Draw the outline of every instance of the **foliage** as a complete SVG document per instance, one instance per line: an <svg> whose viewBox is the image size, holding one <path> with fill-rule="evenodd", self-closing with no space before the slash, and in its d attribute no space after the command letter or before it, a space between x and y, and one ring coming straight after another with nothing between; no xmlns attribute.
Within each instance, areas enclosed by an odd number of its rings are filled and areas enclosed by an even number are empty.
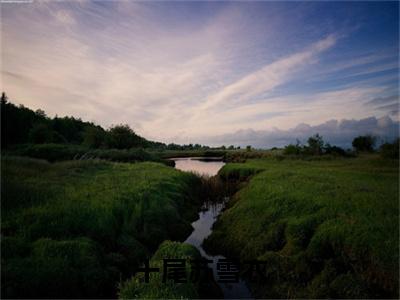
<svg viewBox="0 0 400 300"><path fill-rule="evenodd" d="M322 136L321 137L318 133L313 136L309 137L307 143L308 141L308 146L307 151L314 155L321 155L323 150L324 142Z"/></svg>
<svg viewBox="0 0 400 300"><path fill-rule="evenodd" d="M53 143L65 143L66 139L61 135L57 132L53 130L45 123L35 123L29 132L29 141L32 143L36 144Z"/></svg>
<svg viewBox="0 0 400 300"><path fill-rule="evenodd" d="M34 111L21 105L18 106L8 101L8 97L3 93L1 99L1 140L3 149L10 149L17 145L31 143L37 144L50 143L64 143L76 145L82 145L94 149L104 148L129 149L133 147L138 148L149 148L162 151L167 150L196 150L207 151L210 147L197 144L180 145L174 144L167 145L160 142L150 141L136 134L128 125L124 124L114 126L107 130L90 122L85 122L78 118L70 117L59 117L49 118L43 110Z"/></svg>
<svg viewBox="0 0 400 300"><path fill-rule="evenodd" d="M345 153L347 152L343 149L337 146L331 146L328 142L324 147L324 153L327 154L341 156L349 156L349 153Z"/></svg>
<svg viewBox="0 0 400 300"><path fill-rule="evenodd" d="M127 149L140 146L144 144L144 139L135 134L133 130L127 125L117 125L110 128L108 132L107 139L107 144L109 148L122 149Z"/></svg>
<svg viewBox="0 0 400 300"><path fill-rule="evenodd" d="M197 210L200 205L200 179L191 174L181 172L157 163L125 164L94 160L70 161L51 164L43 160L18 157L3 157L2 162L1 192L2 226L2 298L114 298L118 280L130 277L148 254L156 250L160 243L167 239L184 240L192 230L190 223L197 217Z"/></svg>
<svg viewBox="0 0 400 300"><path fill-rule="evenodd" d="M198 289L197 284L189 281L184 283L176 283L171 280L163 283L162 271L164 258L182 259L186 259L186 274L187 278L190 278L190 260L200 259L200 254L197 249L190 245L176 242L164 241L151 259L149 265L153 268L159 268L160 272L151 273L148 284L144 282L144 274L140 273L121 284L119 288L119 298L126 299L177 299L175 298L182 299L182 298L189 299L199 298Z"/></svg>
<svg viewBox="0 0 400 300"><path fill-rule="evenodd" d="M399 171L397 161L385 159L370 154L351 159L315 160L277 160L268 158L249 160L243 164L226 164L219 173L225 177L247 169L264 169L250 178L248 184L235 195L232 202L219 218L211 235L204 243L207 250L243 260L257 259L267 261L267 280L253 286L254 297L264 298L398 298L399 229L398 225Z"/></svg>
<svg viewBox="0 0 400 300"><path fill-rule="evenodd" d="M290 144L286 146L285 147L283 153L287 155L297 155L301 154L303 150L299 140L297 140L296 144Z"/></svg>
<svg viewBox="0 0 400 300"><path fill-rule="evenodd" d="M90 148L98 148L103 147L107 144L105 144L106 140L106 133L103 128L99 126L95 127L91 126L87 126L84 130L83 135L83 144L89 147Z"/></svg>
<svg viewBox="0 0 400 300"><path fill-rule="evenodd" d="M372 152L374 148L376 142L376 138L370 135L365 135L367 136L359 136L353 139L352 145L357 151L361 152L363 151L368 152Z"/></svg>
<svg viewBox="0 0 400 300"><path fill-rule="evenodd" d="M400 140L399 138L397 139L391 143L385 143L380 146L380 153L382 157L387 158L395 159L399 159L399 150Z"/></svg>
<svg viewBox="0 0 400 300"><path fill-rule="evenodd" d="M296 144L291 144L287 145L284 149L283 154L290 156L311 156L309 155L316 156L322 155L345 156L351 156L351 153L347 152L343 149L337 146L332 146L328 143L325 143L322 136L321 137L318 133L313 136L309 137L307 141L307 145L302 146L298 139Z"/></svg>

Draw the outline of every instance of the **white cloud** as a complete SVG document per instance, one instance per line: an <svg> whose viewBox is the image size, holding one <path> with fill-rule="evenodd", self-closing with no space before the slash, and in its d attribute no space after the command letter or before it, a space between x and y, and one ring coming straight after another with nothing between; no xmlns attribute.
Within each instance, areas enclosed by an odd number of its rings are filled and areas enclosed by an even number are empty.
<svg viewBox="0 0 400 300"><path fill-rule="evenodd" d="M312 59L319 53L333 46L337 42L333 34L312 45L306 50L278 60L261 68L261 69L245 76L239 80L231 84L226 86L215 94L210 96L200 109L208 109L213 106L221 104L226 105L228 101L232 104L237 104L244 101L249 101L253 97L269 91L285 82L290 78L293 77L295 72L299 70L299 68L310 64Z"/></svg>
<svg viewBox="0 0 400 300"><path fill-rule="evenodd" d="M325 92L296 90L282 95L273 94L288 83L297 82L307 75L311 66L318 66L321 56L341 42L336 35L315 35L311 38L300 40L290 33L290 40L285 37L286 20L271 10L267 24L255 21L244 10L232 5L217 11L200 22L183 22L185 26L173 17L168 17L148 3L127 1L107 2L75 1L70 3L45 1L23 6L5 7L3 13L3 87L12 100L35 109L40 108L52 115L72 115L107 126L118 123L127 123L147 137L167 142L181 141L222 134L246 128L258 131L276 127L285 130L304 122L313 126L331 119L356 118L360 119L370 115L381 117L388 112L373 106L362 105L367 101L383 95L386 85L369 83L367 87L348 82L350 86L325 88ZM363 65L376 58L366 58L353 63ZM274 45L281 35L286 44Z"/></svg>
<svg viewBox="0 0 400 300"><path fill-rule="evenodd" d="M233 133L207 137L207 141L216 146L223 145L229 145L242 146L251 145L257 148L263 148L282 147L291 143L296 143L297 138L300 142L305 143L309 137L317 133L323 136L324 141L331 144L347 148L351 148L351 142L356 136L370 134L379 138L378 142L392 141L395 138L399 137L399 121L393 121L388 115L380 118L370 117L358 120L352 119L343 119L339 121L334 119L312 126L306 123L302 123L292 128L285 130L274 129L266 130L255 130L251 129L243 130L239 130ZM198 139L197 142L202 142L202 139Z"/></svg>

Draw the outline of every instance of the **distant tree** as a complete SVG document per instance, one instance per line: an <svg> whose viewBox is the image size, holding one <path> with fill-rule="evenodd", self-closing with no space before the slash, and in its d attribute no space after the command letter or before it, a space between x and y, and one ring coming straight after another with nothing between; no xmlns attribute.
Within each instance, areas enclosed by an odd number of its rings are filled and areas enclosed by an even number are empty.
<svg viewBox="0 0 400 300"><path fill-rule="evenodd" d="M364 136L359 136L353 139L352 146L357 150L355 151L361 152L365 151L366 152L372 152L374 148L376 142L376 138L371 135L368 135Z"/></svg>
<svg viewBox="0 0 400 300"><path fill-rule="evenodd" d="M234 150L235 149L234 145L231 145L227 148L230 150Z"/></svg>
<svg viewBox="0 0 400 300"><path fill-rule="evenodd" d="M29 134L29 142L36 144L51 143L62 143L66 142L65 138L57 132L51 129L47 124L43 123L40 123L36 124L30 129Z"/></svg>
<svg viewBox="0 0 400 300"><path fill-rule="evenodd" d="M382 157L387 158L395 159L399 159L399 152L400 140L398 137L393 143L389 143L387 142L381 145L379 150Z"/></svg>
<svg viewBox="0 0 400 300"><path fill-rule="evenodd" d="M27 143L29 142L29 133L34 124L41 123L47 123L48 120L37 114L32 110L21 105L17 106L14 104L8 101L8 98L5 93L3 93L1 103L1 144L2 148L6 148L10 145L16 144Z"/></svg>
<svg viewBox="0 0 400 300"><path fill-rule="evenodd" d="M8 98L5 93L6 92L2 92L1 101L1 105L3 105L7 103L8 102Z"/></svg>
<svg viewBox="0 0 400 300"><path fill-rule="evenodd" d="M83 136L83 144L91 148L98 148L105 144L106 133L101 127L97 126L87 126L84 131Z"/></svg>
<svg viewBox="0 0 400 300"><path fill-rule="evenodd" d="M299 144L293 145L295 144L290 144L286 146L285 147L283 153L287 155L297 155L301 154L301 150L302 150L301 146ZM272 148L271 150L273 150Z"/></svg>
<svg viewBox="0 0 400 300"><path fill-rule="evenodd" d="M326 143L324 147L325 154L329 154L336 155L344 156L346 155L346 151L343 149L337 146L332 146L328 143Z"/></svg>
<svg viewBox="0 0 400 300"><path fill-rule="evenodd" d="M318 133L313 136L309 137L307 142L308 144L308 145L307 149L310 154L317 155L321 155L322 153L323 148L324 144L323 138Z"/></svg>
<svg viewBox="0 0 400 300"><path fill-rule="evenodd" d="M248 152L252 150L252 149L251 145L247 145L246 147L246 151L248 151Z"/></svg>
<svg viewBox="0 0 400 300"><path fill-rule="evenodd" d="M128 149L134 147L142 146L145 140L137 135L135 133L128 125L117 125L112 127L108 130L107 137L107 143L109 148L124 149Z"/></svg>
<svg viewBox="0 0 400 300"><path fill-rule="evenodd" d="M47 118L47 116L44 110L40 109L37 109L35 112L37 115L43 118Z"/></svg>

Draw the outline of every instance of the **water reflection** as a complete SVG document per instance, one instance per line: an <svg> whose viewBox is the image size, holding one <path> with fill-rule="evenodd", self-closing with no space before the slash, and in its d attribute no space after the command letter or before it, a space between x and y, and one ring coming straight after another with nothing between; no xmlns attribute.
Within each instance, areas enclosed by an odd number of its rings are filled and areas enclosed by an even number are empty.
<svg viewBox="0 0 400 300"><path fill-rule="evenodd" d="M214 278L217 279L218 275L216 266L219 259L224 259L225 257L219 255L215 256L208 255L202 247L203 240L211 234L212 230L212 226L221 212L229 198L226 197L217 203L205 201L199 215L199 219L191 224L194 229L191 235L186 239L185 243L191 244L197 248L203 257L213 261L212 265L210 264L213 270ZM211 176L215 176L225 163L221 161L217 161L212 159L202 160L198 158L175 158L175 168L183 171L194 172L202 175ZM234 299L243 298L251 298L251 294L246 284L242 279L237 283L218 283L224 295L224 298Z"/></svg>
<svg viewBox="0 0 400 300"><path fill-rule="evenodd" d="M175 168L184 171L191 172L195 172L201 175L213 176L217 174L218 172L225 164L222 160L216 160L216 158L207 158L207 162L201 158L195 157L190 157L188 158L174 158L175 164Z"/></svg>

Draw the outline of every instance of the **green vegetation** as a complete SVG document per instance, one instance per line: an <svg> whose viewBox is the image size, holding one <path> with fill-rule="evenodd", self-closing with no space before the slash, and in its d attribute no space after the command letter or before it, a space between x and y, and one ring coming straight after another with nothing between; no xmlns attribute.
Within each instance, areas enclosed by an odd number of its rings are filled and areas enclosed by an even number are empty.
<svg viewBox="0 0 400 300"><path fill-rule="evenodd" d="M352 145L357 151L362 152L372 152L376 143L376 138L370 135L366 135L368 136L359 136L353 139Z"/></svg>
<svg viewBox="0 0 400 300"><path fill-rule="evenodd" d="M398 172L399 140L379 147L379 154L361 154L374 151L375 138L367 136L354 138L353 145L357 152L348 151L324 142L318 134L309 138L306 145L289 145L282 149L258 150L248 146L242 150L233 146L213 148L197 144L179 145L149 141L138 135L127 125L117 125L108 129L73 117L50 118L41 110L33 111L25 107L11 104L3 92L1 100L2 175L1 179L2 237L2 298L114 298L119 293L120 298L193 298L215 296L215 284L201 287L194 283L164 284L159 274L152 274L150 284L142 284L142 274L134 274L141 263L156 251L151 260L151 265L160 266L164 257L192 259L200 256L192 246L166 240L183 241L192 230L190 222L194 220L203 201L211 201L241 189L230 202L204 245L210 250L243 259L259 259L267 262L267 281L253 285L254 297L339 298L398 297L398 195ZM228 163L220 172L218 177L202 178L167 167L175 164L166 158L187 156L222 157Z"/></svg>
<svg viewBox="0 0 400 300"><path fill-rule="evenodd" d="M307 141L307 145L302 145L298 139L296 144L290 144L284 147L283 155L300 156L306 157L309 156L318 156L322 155L341 156L355 156L350 150L346 151L338 146L333 146L328 143L325 143L322 136L321 137L318 133L313 136L309 137Z"/></svg>
<svg viewBox="0 0 400 300"><path fill-rule="evenodd" d="M248 174L254 174L246 186L237 193L215 225L213 233L204 243L207 250L243 260L256 259L266 261L267 279L259 284L253 283L252 288L255 297L274 298L398 298L399 232L399 175L398 160L383 159L374 154L360 156L356 158L314 159L309 160L268 158L249 160L245 163L227 164L219 173L224 178L236 177L248 178Z"/></svg>
<svg viewBox="0 0 400 300"><path fill-rule="evenodd" d="M392 143L386 143L382 144L379 150L380 153L383 158L395 159L399 159L399 155L400 139L398 138Z"/></svg>
<svg viewBox="0 0 400 300"><path fill-rule="evenodd" d="M180 259L186 259L186 278L190 278L190 260L199 260L201 256L197 249L190 245L182 243L168 241L164 241L151 259L149 265L153 268L159 268L161 272L155 272L150 274L149 283L144 283L144 273L139 273L130 279L123 283L120 287L119 297L123 299L175 299L184 298L188 299L199 298L199 289L198 284L187 280L187 282L180 283L176 283L172 280L168 280L163 284L163 259L167 258Z"/></svg>
<svg viewBox="0 0 400 300"><path fill-rule="evenodd" d="M57 144L80 145L92 149L120 149L143 148L160 150L181 151L205 151L210 149L210 147L197 144L182 145L172 144L167 145L163 143L148 140L136 134L128 125L124 124L115 125L107 130L91 122L86 122L74 117L57 117L52 118L48 117L44 111L39 109L35 111L21 105L18 106L8 101L8 98L3 91L1 98L1 137L2 149L13 149L15 145L28 144Z"/></svg>
<svg viewBox="0 0 400 300"><path fill-rule="evenodd" d="M162 159L160 153L147 151L141 148L121 149L90 149L84 146L67 144L26 144L16 146L10 151L3 151L3 154L17 156L25 156L40 159L44 159L50 162L54 162L72 160L99 159L107 160L117 162L135 162L150 161L159 162L167 165L174 166L174 161Z"/></svg>
<svg viewBox="0 0 400 300"><path fill-rule="evenodd" d="M149 162L133 164L115 163L96 160L71 161L52 163L42 160L18 157L3 157L2 162L1 192L2 224L2 298L42 298L51 297L60 298L115 297L118 283L122 279L130 277L145 258L155 251L161 242L168 239L175 240L184 240L192 229L190 222L196 218L200 202L199 197L201 185L198 177L172 169L161 164Z"/></svg>

